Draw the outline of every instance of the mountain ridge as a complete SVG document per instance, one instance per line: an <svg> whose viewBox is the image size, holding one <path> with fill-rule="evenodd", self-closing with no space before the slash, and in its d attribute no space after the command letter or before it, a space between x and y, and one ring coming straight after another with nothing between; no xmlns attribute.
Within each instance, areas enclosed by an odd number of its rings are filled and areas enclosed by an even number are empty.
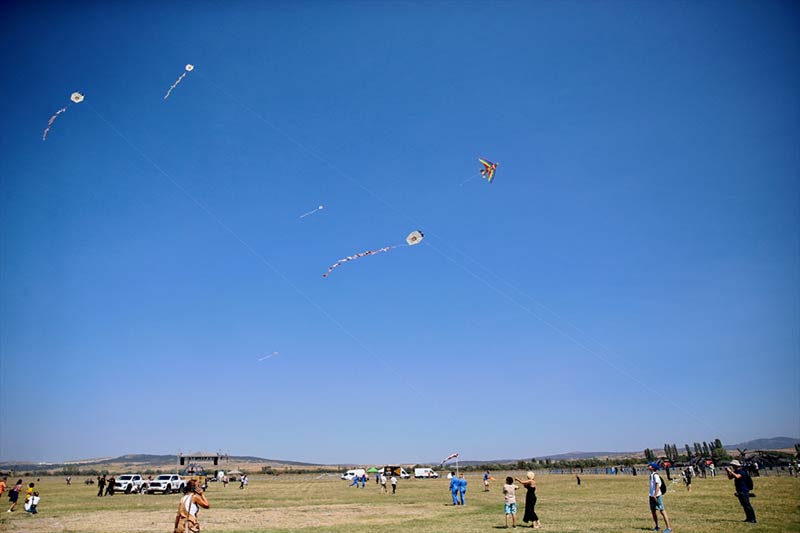
<svg viewBox="0 0 800 533"><path fill-rule="evenodd" d="M176 454L125 454L117 457L107 457L59 462L29 461L1 461L0 467L8 468L12 466L20 470L35 470L51 468L103 466L117 464L146 467L177 465L178 460ZM272 459L249 455L235 456L231 455L228 462L254 464L277 467L330 467L359 464L355 462L321 463ZM727 450L734 451L738 449L757 450L780 450L793 448L795 443L800 443L800 438L773 437L771 438L760 438L730 445L723 445ZM526 456L525 460L529 458L558 460L583 459L601 457L644 457L643 451L599 451L593 452L574 451L565 453L533 456ZM496 464L509 464L518 462L521 458L514 459L474 460L460 461L463 465ZM419 464L440 464L437 460L417 463ZM655 447L656 452L661 448Z"/></svg>

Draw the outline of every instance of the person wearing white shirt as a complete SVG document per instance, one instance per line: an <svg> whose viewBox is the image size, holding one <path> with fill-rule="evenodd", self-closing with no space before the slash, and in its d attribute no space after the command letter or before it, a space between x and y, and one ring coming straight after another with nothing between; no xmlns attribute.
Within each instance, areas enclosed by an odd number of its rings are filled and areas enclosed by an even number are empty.
<svg viewBox="0 0 800 533"><path fill-rule="evenodd" d="M672 531L667 513L664 509L662 494L662 481L660 477L656 472L658 469L658 464L654 462L650 462L647 467L650 473L649 480L649 500L652 516L655 524L654 531L660 531L659 523L657 513L658 510L663 517L666 527L663 533L671 533Z"/></svg>

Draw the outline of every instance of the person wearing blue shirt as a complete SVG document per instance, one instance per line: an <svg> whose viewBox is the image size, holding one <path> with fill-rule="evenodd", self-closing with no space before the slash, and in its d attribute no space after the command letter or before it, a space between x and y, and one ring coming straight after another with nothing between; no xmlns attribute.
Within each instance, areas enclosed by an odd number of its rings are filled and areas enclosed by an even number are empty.
<svg viewBox="0 0 800 533"><path fill-rule="evenodd" d="M459 489L460 484L458 478L455 474L451 472L451 478L449 487L452 495L453 505L459 505L458 497Z"/></svg>
<svg viewBox="0 0 800 533"><path fill-rule="evenodd" d="M730 467L726 467L726 472L729 479L733 478L737 497L746 515L745 522L755 524L757 522L754 510L750 502L750 486L748 483L749 475L738 460L734 460L729 464L737 470Z"/></svg>
<svg viewBox="0 0 800 533"><path fill-rule="evenodd" d="M459 474L458 487L460 499L460 505L465 505L465 495L467 488L467 480L465 479L463 474Z"/></svg>

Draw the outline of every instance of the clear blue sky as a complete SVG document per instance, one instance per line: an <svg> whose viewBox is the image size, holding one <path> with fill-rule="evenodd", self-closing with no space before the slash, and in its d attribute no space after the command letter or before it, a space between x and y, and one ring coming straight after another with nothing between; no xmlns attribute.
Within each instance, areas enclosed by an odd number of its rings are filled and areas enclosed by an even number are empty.
<svg viewBox="0 0 800 533"><path fill-rule="evenodd" d="M458 450L464 459L531 457L574 450L627 450L717 438L729 443L760 437L800 436L800 45L798 4L790 2L210 2L4 4L0 25L5 94L0 115L0 222L2 229L0 296L0 459L61 460L131 453L162 453L206 449L292 460L335 462L432 461ZM413 228L426 232L424 244L347 264L323 281L326 266L346 255L401 242ZM462 181L477 172L479 155L501 162L495 182ZM58 118L45 143L40 138L48 118L78 89L87 97ZM161 98L188 62L196 66L166 101ZM325 211L297 219L321 203Z"/></svg>

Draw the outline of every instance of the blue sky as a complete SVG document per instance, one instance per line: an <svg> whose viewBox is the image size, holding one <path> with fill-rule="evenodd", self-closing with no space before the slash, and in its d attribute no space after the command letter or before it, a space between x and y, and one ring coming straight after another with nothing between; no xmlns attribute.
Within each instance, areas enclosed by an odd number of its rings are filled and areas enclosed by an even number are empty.
<svg viewBox="0 0 800 533"><path fill-rule="evenodd" d="M69 3L5 4L0 29L7 94L0 115L0 222L2 226L0 297L0 459L62 460L130 453L164 453L206 449L284 459L327 462L433 461L458 450L464 459L531 457L574 450L628 450L717 438L729 443L760 437L800 435L800 105L798 10L791 2L391 2ZM415 228L427 234L422 244L349 263L322 280L327 265L352 253L400 243ZM58 118L45 143L40 138L48 118L77 90L87 97ZM501 163L494 184L475 178L480 155ZM196 66L165 102L162 97L187 62ZM297 218L322 203L327 209L301 220Z"/></svg>

